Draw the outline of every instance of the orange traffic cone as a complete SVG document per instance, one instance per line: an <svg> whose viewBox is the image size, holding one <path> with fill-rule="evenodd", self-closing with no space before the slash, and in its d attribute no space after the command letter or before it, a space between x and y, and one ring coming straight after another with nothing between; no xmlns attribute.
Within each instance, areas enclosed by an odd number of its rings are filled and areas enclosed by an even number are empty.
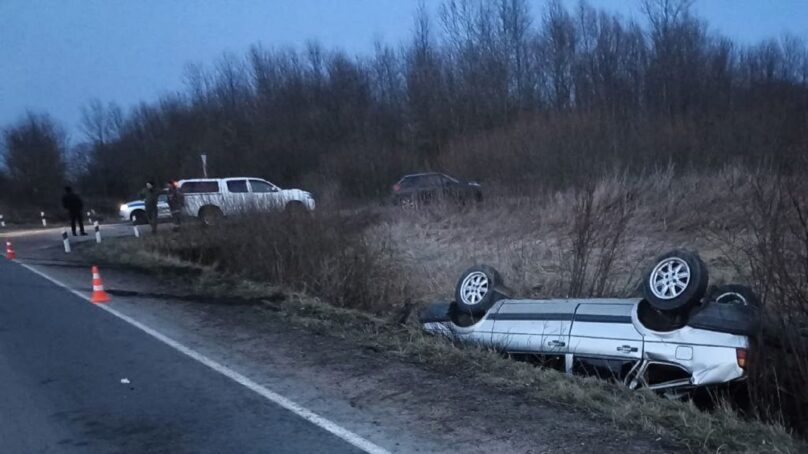
<svg viewBox="0 0 808 454"><path fill-rule="evenodd" d="M110 296L105 292L98 268L97 266L92 266L92 273L93 279L92 283L93 287L93 292L91 298L91 303L101 303L110 301Z"/></svg>
<svg viewBox="0 0 808 454"><path fill-rule="evenodd" d="M16 259L16 255L11 242L10 241L6 241L6 258L10 260L12 260Z"/></svg>

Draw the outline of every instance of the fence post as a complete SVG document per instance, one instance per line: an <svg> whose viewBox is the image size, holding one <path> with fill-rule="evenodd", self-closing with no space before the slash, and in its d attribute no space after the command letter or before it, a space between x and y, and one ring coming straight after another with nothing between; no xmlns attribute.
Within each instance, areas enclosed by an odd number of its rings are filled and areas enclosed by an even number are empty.
<svg viewBox="0 0 808 454"><path fill-rule="evenodd" d="M68 234L66 228L62 228L62 237L64 249L65 253L69 253L71 252L71 248L69 239Z"/></svg>

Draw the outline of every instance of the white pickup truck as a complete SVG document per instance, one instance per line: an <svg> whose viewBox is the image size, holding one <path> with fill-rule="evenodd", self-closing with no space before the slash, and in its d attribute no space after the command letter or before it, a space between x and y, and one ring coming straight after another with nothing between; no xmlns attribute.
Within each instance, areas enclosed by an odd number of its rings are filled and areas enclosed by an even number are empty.
<svg viewBox="0 0 808 454"><path fill-rule="evenodd" d="M184 215L200 218L206 224L214 223L218 217L245 214L252 212L265 212L291 210L312 211L315 207L315 201L310 193L299 189L282 189L267 181L259 178L245 177L233 178L210 178L179 180L179 187L185 198L184 209Z"/></svg>

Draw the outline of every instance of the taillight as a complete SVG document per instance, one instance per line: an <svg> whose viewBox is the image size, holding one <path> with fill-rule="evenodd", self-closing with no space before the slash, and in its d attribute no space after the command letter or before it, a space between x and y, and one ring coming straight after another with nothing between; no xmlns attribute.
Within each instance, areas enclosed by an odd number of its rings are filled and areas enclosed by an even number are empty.
<svg viewBox="0 0 808 454"><path fill-rule="evenodd" d="M393 187L393 191L395 192L399 192L401 188L399 184L395 184Z"/></svg>
<svg viewBox="0 0 808 454"><path fill-rule="evenodd" d="M747 365L747 350L742 348L737 348L736 351L736 355L737 363L739 367L745 369Z"/></svg>

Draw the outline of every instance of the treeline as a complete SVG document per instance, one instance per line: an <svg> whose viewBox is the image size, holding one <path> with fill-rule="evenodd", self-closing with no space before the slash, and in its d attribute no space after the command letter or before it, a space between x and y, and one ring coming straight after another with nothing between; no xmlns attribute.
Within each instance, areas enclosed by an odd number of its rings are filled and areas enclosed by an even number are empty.
<svg viewBox="0 0 808 454"><path fill-rule="evenodd" d="M402 172L435 168L507 187L520 187L526 184L563 185L618 166L638 170L658 165L709 166L732 160L786 162L808 152L808 50L801 39L786 37L743 46L711 31L705 22L692 14L689 0L648 0L638 3L645 17L640 24L582 3L572 9L550 0L541 11L530 12L526 0L446 0L433 15L421 7L414 17L412 36L399 47L377 42L371 55L357 58L311 43L302 51L254 46L243 55L225 55L212 66L189 65L185 90L124 112L118 107L95 101L85 107L82 124L88 142L60 164L84 192L121 197L131 194L146 180L201 176L200 153L207 153L211 174L263 176L282 186L299 186L357 198L382 195ZM58 129L48 117L30 116L5 131L7 162L16 154L28 154L32 143L16 138L30 128L43 133ZM27 181L9 164L5 183L16 189Z"/></svg>

